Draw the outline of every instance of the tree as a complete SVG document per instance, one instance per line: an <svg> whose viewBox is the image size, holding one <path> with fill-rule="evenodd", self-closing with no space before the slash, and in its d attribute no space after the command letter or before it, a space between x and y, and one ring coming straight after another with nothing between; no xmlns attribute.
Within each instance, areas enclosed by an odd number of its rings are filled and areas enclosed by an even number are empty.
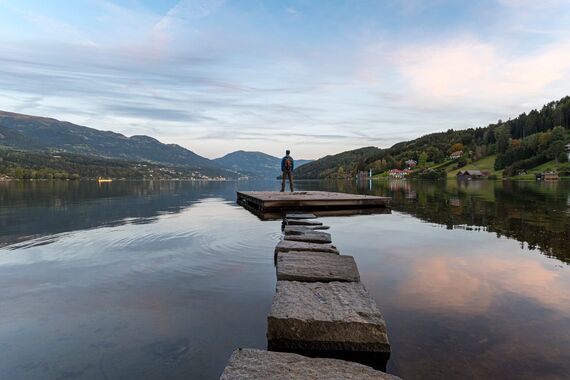
<svg viewBox="0 0 570 380"><path fill-rule="evenodd" d="M461 143L456 143L452 145L449 152L450 154L457 151L461 151L464 150L464 145Z"/></svg>
<svg viewBox="0 0 570 380"><path fill-rule="evenodd" d="M507 124L503 124L501 127L495 129L494 133L496 141L497 141L497 149L499 153L502 153L506 152L509 147L509 141L511 137L510 132L510 128Z"/></svg>
<svg viewBox="0 0 570 380"><path fill-rule="evenodd" d="M428 157L428 155L425 151L421 153L419 157L419 161L418 166L422 168L426 166Z"/></svg>
<svg viewBox="0 0 570 380"><path fill-rule="evenodd" d="M564 163L568 162L568 157L567 153L563 152L561 152L558 157L558 162L560 163Z"/></svg>

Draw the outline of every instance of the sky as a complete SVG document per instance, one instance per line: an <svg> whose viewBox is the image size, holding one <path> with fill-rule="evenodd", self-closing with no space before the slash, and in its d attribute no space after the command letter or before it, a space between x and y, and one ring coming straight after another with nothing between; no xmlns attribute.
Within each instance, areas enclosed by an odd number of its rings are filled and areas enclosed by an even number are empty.
<svg viewBox="0 0 570 380"><path fill-rule="evenodd" d="M0 0L0 110L51 117L91 127L131 135L149 135L167 143L176 143L212 159L236 150L262 151L279 157L287 147L296 158L313 159L365 146L385 147L432 132L483 126L500 119L505 120L570 94L570 0L484 0L480 1L412 0L293 0L163 0Z"/></svg>

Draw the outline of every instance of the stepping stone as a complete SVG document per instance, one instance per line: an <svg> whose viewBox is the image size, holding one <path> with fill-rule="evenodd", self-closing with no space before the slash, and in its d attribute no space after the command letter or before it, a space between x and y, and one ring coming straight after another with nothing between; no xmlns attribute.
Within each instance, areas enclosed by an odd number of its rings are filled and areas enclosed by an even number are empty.
<svg viewBox="0 0 570 380"><path fill-rule="evenodd" d="M325 252L327 253L340 254L336 247L330 244L323 244L302 242L287 240L281 240L277 245L275 249L275 256L278 252L297 251Z"/></svg>
<svg viewBox="0 0 570 380"><path fill-rule="evenodd" d="M365 355L370 353L389 354L390 350L385 321L373 300L360 282L332 282L326 283L316 282L278 281L276 290L268 320L268 350L286 351L318 352L320 356L332 356L341 352L350 352Z"/></svg>
<svg viewBox="0 0 570 380"><path fill-rule="evenodd" d="M329 282L333 281L350 282L359 282L360 278L358 270L353 256L337 255L331 255L330 253L310 252L279 252L277 258L277 280L309 282Z"/></svg>
<svg viewBox="0 0 570 380"><path fill-rule="evenodd" d="M287 219L286 222L287 225L291 225L308 226L322 226L323 224L324 223L313 220L293 219Z"/></svg>
<svg viewBox="0 0 570 380"><path fill-rule="evenodd" d="M290 380L306 379L321 380L341 379L354 380L401 380L400 378L375 370L370 367L361 364L335 359L311 358L292 353L272 352L263 350L243 348L235 350L219 380L256 380L267 379Z"/></svg>
<svg viewBox="0 0 570 380"><path fill-rule="evenodd" d="M316 219L317 217L316 215L308 213L287 213L286 216L287 219Z"/></svg>
<svg viewBox="0 0 570 380"><path fill-rule="evenodd" d="M328 244L332 242L330 234L323 232L316 231L312 231L299 235L295 235L289 234L285 235L284 240L296 241L313 243L324 244Z"/></svg>
<svg viewBox="0 0 570 380"><path fill-rule="evenodd" d="M284 232L287 236L287 234L298 235L303 234L309 231L323 230L327 230L331 227L327 226L302 226L292 225L288 225L284 227Z"/></svg>

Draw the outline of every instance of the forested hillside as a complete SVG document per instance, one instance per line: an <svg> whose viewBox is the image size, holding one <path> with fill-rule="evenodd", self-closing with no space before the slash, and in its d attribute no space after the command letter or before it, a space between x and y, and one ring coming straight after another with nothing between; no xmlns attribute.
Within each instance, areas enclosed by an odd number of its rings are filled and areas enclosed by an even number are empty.
<svg viewBox="0 0 570 380"><path fill-rule="evenodd" d="M43 180L62 179L95 179L101 177L119 179L170 179L174 178L181 179L205 179L204 174L184 167L170 168L143 162L133 162L122 160L101 158L67 153L53 154L45 152L35 152L10 149L0 149L0 177L5 176L18 179L39 179Z"/></svg>
<svg viewBox="0 0 570 380"><path fill-rule="evenodd" d="M399 143L387 149L380 149L372 147L359 149L321 158L296 170L297 178L339 178L352 177L360 171L366 171L371 168L376 174L392 169L402 169L407 166L406 161L413 160L417 163L416 171L429 170L443 172L443 168L455 169L489 156L496 154L495 169L504 170L506 177L552 160L562 162L566 160L565 145L570 139L570 96L557 101L549 102L539 110L533 110L528 113L524 113L511 120L497 122L484 127L454 130L426 135L415 140ZM451 153L460 151L464 153L454 161L447 160Z"/></svg>
<svg viewBox="0 0 570 380"><path fill-rule="evenodd" d="M0 111L0 147L38 152L69 153L102 158L112 158L130 161L144 161L149 163L183 167L218 174L228 174L226 170L208 159L178 145L174 144L165 144L151 137L142 135L128 137L121 134L109 131L103 131L49 118L39 117Z"/></svg>

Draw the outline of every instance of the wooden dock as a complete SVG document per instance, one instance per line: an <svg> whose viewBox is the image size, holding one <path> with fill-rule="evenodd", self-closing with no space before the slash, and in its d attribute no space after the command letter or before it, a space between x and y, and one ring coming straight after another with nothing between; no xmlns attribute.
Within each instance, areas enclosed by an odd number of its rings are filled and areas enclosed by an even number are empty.
<svg viewBox="0 0 570 380"><path fill-rule="evenodd" d="M329 228L315 219L317 213L309 214L306 209L304 213L286 213L282 229L284 236L275 249L275 258L277 281L276 292L267 321L267 346L269 351L246 349L239 349L235 351L220 379L228 380L238 379L242 380L266 378L301 379L309 378L318 380L334 378L353 379L379 379L402 380L398 377L384 373L391 350L385 321L377 305L360 281L360 277L354 257L342 255L332 243L331 235L314 228Z"/></svg>
<svg viewBox="0 0 570 380"><path fill-rule="evenodd" d="M389 206L390 198L386 197L321 191L279 192L248 191L250 192L237 192L237 202L244 207L262 212L298 210L346 210L378 208L385 208Z"/></svg>

